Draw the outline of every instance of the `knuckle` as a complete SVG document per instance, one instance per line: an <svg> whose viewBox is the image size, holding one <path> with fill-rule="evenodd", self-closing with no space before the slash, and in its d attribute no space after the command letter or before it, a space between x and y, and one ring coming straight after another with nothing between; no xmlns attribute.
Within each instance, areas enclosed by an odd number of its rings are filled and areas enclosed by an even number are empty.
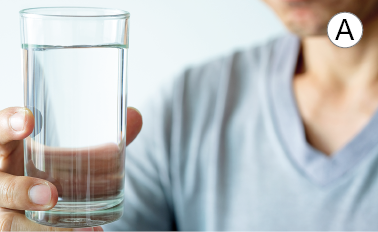
<svg viewBox="0 0 378 232"><path fill-rule="evenodd" d="M6 143L8 144L1 144L0 147L0 157L3 158L7 158L14 148L13 144Z"/></svg>
<svg viewBox="0 0 378 232"><path fill-rule="evenodd" d="M12 231L12 226L14 222L14 219L15 215L10 213L4 213L0 215L0 232L11 231Z"/></svg>
<svg viewBox="0 0 378 232"><path fill-rule="evenodd" d="M14 194L16 190L17 180L16 182L16 177L12 176L6 179L6 181L4 181L2 186L0 188L0 200L2 205L7 207L11 207L13 206L16 199L14 199Z"/></svg>

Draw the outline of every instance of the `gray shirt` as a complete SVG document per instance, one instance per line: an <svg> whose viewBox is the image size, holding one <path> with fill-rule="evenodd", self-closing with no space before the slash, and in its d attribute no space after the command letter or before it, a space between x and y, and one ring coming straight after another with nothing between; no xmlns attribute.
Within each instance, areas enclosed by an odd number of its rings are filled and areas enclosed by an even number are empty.
<svg viewBox="0 0 378 232"><path fill-rule="evenodd" d="M324 230L378 230L378 140L378 116L374 115L370 122L351 142L329 158L306 143L304 130L293 95L292 84L300 43L298 38L289 34L257 47L216 60L199 67L189 69L171 85L154 98L144 115L144 124L141 134L127 149L124 215L119 221L104 226L105 230Z"/></svg>

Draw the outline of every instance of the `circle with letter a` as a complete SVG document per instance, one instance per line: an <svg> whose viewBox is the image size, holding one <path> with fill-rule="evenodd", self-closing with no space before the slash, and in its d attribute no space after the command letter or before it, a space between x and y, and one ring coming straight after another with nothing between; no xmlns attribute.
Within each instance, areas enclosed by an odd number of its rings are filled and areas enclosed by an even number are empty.
<svg viewBox="0 0 378 232"><path fill-rule="evenodd" d="M363 26L361 20L355 15L351 13L347 12L343 12L337 14L329 21L327 30L329 39L337 46L343 48L347 48L351 47L355 45L359 42L362 37L363 33Z"/></svg>

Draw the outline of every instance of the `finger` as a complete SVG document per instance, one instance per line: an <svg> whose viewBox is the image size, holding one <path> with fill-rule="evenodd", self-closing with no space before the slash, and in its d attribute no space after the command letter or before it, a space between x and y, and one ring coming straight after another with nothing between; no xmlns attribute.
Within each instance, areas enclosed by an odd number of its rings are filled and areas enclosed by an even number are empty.
<svg viewBox="0 0 378 232"><path fill-rule="evenodd" d="M17 213L13 212L2 212L4 213L0 213L0 231L103 231L103 229L99 226L92 228L79 228L75 229L69 228L63 228L40 225L32 221L27 218L22 214Z"/></svg>
<svg viewBox="0 0 378 232"><path fill-rule="evenodd" d="M104 231L102 227L100 226L96 226L98 227L86 228L76 228L72 230L74 231Z"/></svg>
<svg viewBox="0 0 378 232"><path fill-rule="evenodd" d="M62 191L62 186L59 179L57 179L51 176L51 172L50 174L46 172L40 170L36 168L32 160L29 160L25 166L28 176L34 177L37 178L44 180L46 180L51 183L55 186L58 192L58 196Z"/></svg>
<svg viewBox="0 0 378 232"><path fill-rule="evenodd" d="M12 108L8 108L0 111L0 171L5 172L11 173L15 175L23 175L23 151L22 140L26 137L33 131L34 123L34 118L32 114L29 109L18 107L14 107Z"/></svg>
<svg viewBox="0 0 378 232"><path fill-rule="evenodd" d="M5 145L0 145L0 172L4 172L10 174L18 176L23 176L24 174L24 155L23 144L22 140L20 141L14 141Z"/></svg>
<svg viewBox="0 0 378 232"><path fill-rule="evenodd" d="M128 107L127 112L127 120L126 139L126 145L129 145L137 136L141 130L143 122L142 117L142 116L138 110L132 107Z"/></svg>
<svg viewBox="0 0 378 232"><path fill-rule="evenodd" d="M43 211L48 210L54 207L58 200L58 192L55 186L48 181L36 178L21 176L15 176L5 173L0 173L0 207L18 210L26 210Z"/></svg>
<svg viewBox="0 0 378 232"><path fill-rule="evenodd" d="M8 108L0 111L0 145L6 145L6 144L16 140L21 140L27 137L33 131L34 125L34 118L32 112L26 108L18 107Z"/></svg>

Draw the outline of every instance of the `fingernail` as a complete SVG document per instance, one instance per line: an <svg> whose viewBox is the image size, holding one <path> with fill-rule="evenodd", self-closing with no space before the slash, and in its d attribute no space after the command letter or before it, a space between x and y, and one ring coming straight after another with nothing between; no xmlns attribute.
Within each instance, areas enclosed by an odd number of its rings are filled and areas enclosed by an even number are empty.
<svg viewBox="0 0 378 232"><path fill-rule="evenodd" d="M135 111L140 115L141 115L141 112L137 109L133 107L128 107L129 109L133 109Z"/></svg>
<svg viewBox="0 0 378 232"><path fill-rule="evenodd" d="M93 231L95 230L91 227L87 228L74 228L73 231Z"/></svg>
<svg viewBox="0 0 378 232"><path fill-rule="evenodd" d="M22 131L24 130L25 122L25 110L20 110L11 116L10 120L10 124L11 128L15 131Z"/></svg>
<svg viewBox="0 0 378 232"><path fill-rule="evenodd" d="M100 226L95 227L93 228L95 232L96 231L104 231L102 227Z"/></svg>
<svg viewBox="0 0 378 232"><path fill-rule="evenodd" d="M49 186L45 184L40 184L32 187L29 191L29 196L31 201L35 204L42 205L46 205L50 203L51 199L51 190Z"/></svg>

